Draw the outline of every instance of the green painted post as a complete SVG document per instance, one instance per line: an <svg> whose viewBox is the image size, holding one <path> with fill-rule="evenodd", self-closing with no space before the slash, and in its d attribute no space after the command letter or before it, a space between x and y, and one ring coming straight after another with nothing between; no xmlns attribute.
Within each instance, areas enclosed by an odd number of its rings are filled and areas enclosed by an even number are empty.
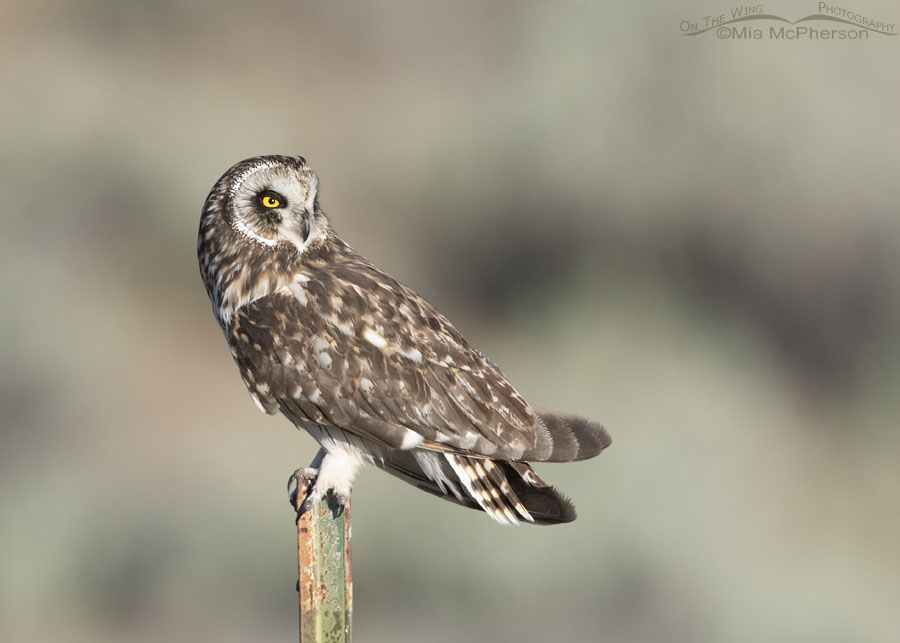
<svg viewBox="0 0 900 643"><path fill-rule="evenodd" d="M299 590L299 613L300 643L350 643L352 639L351 617L352 613L351 532L350 502L348 501L341 516L335 517L328 496L314 507L309 508L297 521ZM303 481L297 491L298 505L305 497L311 483Z"/></svg>

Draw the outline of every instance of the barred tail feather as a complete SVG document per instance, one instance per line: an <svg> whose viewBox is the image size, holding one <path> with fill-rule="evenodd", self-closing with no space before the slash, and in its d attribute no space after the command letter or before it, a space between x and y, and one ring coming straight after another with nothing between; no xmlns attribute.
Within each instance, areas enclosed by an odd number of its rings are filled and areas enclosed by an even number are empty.
<svg viewBox="0 0 900 643"><path fill-rule="evenodd" d="M611 438L603 426L580 417L553 413L543 412L539 414L540 421L537 428L540 453L528 454L525 459L552 462L568 462L582 460L594 457L611 444Z"/></svg>
<svg viewBox="0 0 900 643"><path fill-rule="evenodd" d="M480 507L494 519L503 524L517 524L522 520L535 522L525 506L513 492L508 482L495 463L489 460L483 460L447 453L445 458L469 495L477 502Z"/></svg>
<svg viewBox="0 0 900 643"><path fill-rule="evenodd" d="M461 456L447 453L443 455L468 493L486 513L499 522L505 524L518 524L523 521L538 524L555 524L574 521L577 513L570 501L541 479L527 463L498 461Z"/></svg>
<svg viewBox="0 0 900 643"><path fill-rule="evenodd" d="M484 511L499 523L516 524L526 523L546 525L570 522L576 518L575 509L570 501L541 479L528 463L497 461L418 449L407 451L390 451L375 461L376 466L420 489L457 504Z"/></svg>

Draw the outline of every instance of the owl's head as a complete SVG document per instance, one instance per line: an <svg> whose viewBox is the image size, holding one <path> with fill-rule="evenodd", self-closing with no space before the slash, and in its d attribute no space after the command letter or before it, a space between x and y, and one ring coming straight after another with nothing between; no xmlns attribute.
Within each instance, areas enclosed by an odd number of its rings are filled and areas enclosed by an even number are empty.
<svg viewBox="0 0 900 643"><path fill-rule="evenodd" d="M318 178L302 157L262 156L245 160L232 167L217 182L206 199L201 217L197 249L201 275L220 324L225 329L234 311L243 305L290 283L298 266L308 261L317 261L328 255L339 243L317 201Z"/></svg>
<svg viewBox="0 0 900 643"><path fill-rule="evenodd" d="M220 219L215 222L229 226L242 241L255 246L257 250L282 250L303 252L327 236L328 220L318 207L317 198L318 178L301 156L261 156L242 161L227 171L212 190L204 207L202 222L209 218Z"/></svg>

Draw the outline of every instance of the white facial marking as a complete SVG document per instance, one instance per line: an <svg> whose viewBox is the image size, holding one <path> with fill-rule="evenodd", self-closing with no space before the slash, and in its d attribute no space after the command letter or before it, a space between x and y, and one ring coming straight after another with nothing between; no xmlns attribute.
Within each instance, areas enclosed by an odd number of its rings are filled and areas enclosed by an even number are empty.
<svg viewBox="0 0 900 643"><path fill-rule="evenodd" d="M234 223L235 227L241 234L267 246L272 247L277 246L277 239L270 239L259 235L252 230L240 219L236 219Z"/></svg>
<svg viewBox="0 0 900 643"><path fill-rule="evenodd" d="M300 170L299 175L292 172L286 175L277 163L264 162L246 169L242 174L236 177L231 189L232 199L244 208L254 207L259 193L264 190L273 190L282 196L285 202L283 213L285 218L277 228L277 237L273 239L263 237L251 230L249 226L240 219L234 221L235 229L250 239L270 247L276 246L279 240L289 241L301 254L313 240L323 238L328 227L314 221L311 222L311 231L305 241L299 231L301 213L310 213L314 211L318 180L314 173L308 167Z"/></svg>
<svg viewBox="0 0 900 643"><path fill-rule="evenodd" d="M309 239L305 240L293 227L293 223L288 225L283 224L278 227L278 233L279 237L288 240L294 245L298 252L302 254Z"/></svg>

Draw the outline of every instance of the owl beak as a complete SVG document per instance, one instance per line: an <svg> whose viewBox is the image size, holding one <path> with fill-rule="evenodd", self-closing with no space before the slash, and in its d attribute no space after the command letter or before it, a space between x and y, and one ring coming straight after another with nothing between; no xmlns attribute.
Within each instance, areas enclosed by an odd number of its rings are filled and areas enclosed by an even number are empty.
<svg viewBox="0 0 900 643"><path fill-rule="evenodd" d="M301 233L304 243L309 237L310 232L309 215L303 217L301 224Z"/></svg>
<svg viewBox="0 0 900 643"><path fill-rule="evenodd" d="M305 210L299 212L291 211L284 219L278 227L278 232L279 236L292 242L298 251L302 252L309 237L310 233L310 216Z"/></svg>

